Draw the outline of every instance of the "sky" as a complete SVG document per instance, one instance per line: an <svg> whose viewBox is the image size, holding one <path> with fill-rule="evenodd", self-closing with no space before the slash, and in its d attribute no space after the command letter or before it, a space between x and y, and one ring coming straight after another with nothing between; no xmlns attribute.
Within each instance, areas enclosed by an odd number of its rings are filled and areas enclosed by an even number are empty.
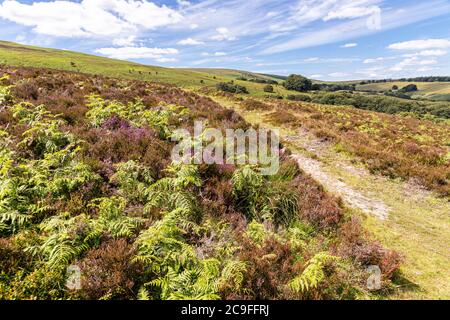
<svg viewBox="0 0 450 320"><path fill-rule="evenodd" d="M270 74L286 75L296 73L320 80L349 80L411 77L429 75L450 75L450 0L245 0L138 0L89 0L67 1L0 0L0 39L19 43L77 51L153 65L169 67L202 68L230 68Z"/></svg>

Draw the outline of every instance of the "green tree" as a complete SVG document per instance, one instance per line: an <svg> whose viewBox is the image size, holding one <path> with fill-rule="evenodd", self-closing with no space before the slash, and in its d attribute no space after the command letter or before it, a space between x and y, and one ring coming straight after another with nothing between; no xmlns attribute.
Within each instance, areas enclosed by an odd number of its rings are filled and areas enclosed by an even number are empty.
<svg viewBox="0 0 450 320"><path fill-rule="evenodd" d="M284 87L289 90L299 91L302 92L306 91L311 90L312 86L312 81L300 75L291 74L286 80L284 84Z"/></svg>

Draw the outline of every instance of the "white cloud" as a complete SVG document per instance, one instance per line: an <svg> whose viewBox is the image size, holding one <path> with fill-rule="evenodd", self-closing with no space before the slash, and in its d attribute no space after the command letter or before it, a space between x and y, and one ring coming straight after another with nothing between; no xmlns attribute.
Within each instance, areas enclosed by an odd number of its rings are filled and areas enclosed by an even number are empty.
<svg viewBox="0 0 450 320"><path fill-rule="evenodd" d="M368 16L373 14L377 14L382 10L377 6L360 7L356 6L348 6L350 7L340 8L337 10L329 12L322 20L327 21L337 19L351 19L363 17Z"/></svg>
<svg viewBox="0 0 450 320"><path fill-rule="evenodd" d="M336 72L328 74L330 77L339 78L345 77L349 75L348 74L341 72Z"/></svg>
<svg viewBox="0 0 450 320"><path fill-rule="evenodd" d="M386 59L383 57L379 57L377 58L372 58L366 59L362 62L365 64L369 64L383 61Z"/></svg>
<svg viewBox="0 0 450 320"><path fill-rule="evenodd" d="M320 60L320 58L316 57L310 57L312 58L308 58L304 59L304 62L315 62Z"/></svg>
<svg viewBox="0 0 450 320"><path fill-rule="evenodd" d="M418 53L419 56L443 56L447 55L447 51L443 50L425 50Z"/></svg>
<svg viewBox="0 0 450 320"><path fill-rule="evenodd" d="M358 44L356 43L348 43L343 45L342 44L341 48L353 48L358 46Z"/></svg>
<svg viewBox="0 0 450 320"><path fill-rule="evenodd" d="M216 52L215 51L214 56L218 57L222 56L226 56L228 54L224 52Z"/></svg>
<svg viewBox="0 0 450 320"><path fill-rule="evenodd" d="M321 74L314 74L310 76L310 78L317 79L319 79L323 77L323 75Z"/></svg>
<svg viewBox="0 0 450 320"><path fill-rule="evenodd" d="M410 67L423 66L425 66L437 64L437 61L433 59L426 60L422 60L417 57L410 57L412 58L407 58L402 61L391 68L390 71L394 71L399 72L397 71L402 71Z"/></svg>
<svg viewBox="0 0 450 320"><path fill-rule="evenodd" d="M187 39L182 40L177 43L177 44L182 45L203 45L204 43L204 42L196 40L191 38L187 38Z"/></svg>
<svg viewBox="0 0 450 320"><path fill-rule="evenodd" d="M221 27L216 29L217 34L216 35L211 37L212 40L221 41L231 41L236 40L236 36L232 35L228 28L224 27Z"/></svg>
<svg viewBox="0 0 450 320"><path fill-rule="evenodd" d="M272 54L289 51L296 49L312 47L326 44L340 42L377 33L381 31L377 28L369 28L367 18L364 17L346 22L334 24L331 26L327 26L307 32L295 33L291 37L280 40L278 43L270 43L269 46L262 50L260 54ZM442 15L450 10L450 4L445 1L431 1L421 2L416 4L408 5L407 10L400 10L397 8L389 8L383 9L381 25L382 32ZM298 21L304 20L304 23L314 21L321 17L323 8L319 6L310 12L309 2L301 1L301 4L307 8L298 15ZM327 0L323 2L336 3L341 3L341 1ZM315 4L315 0L311 0Z"/></svg>
<svg viewBox="0 0 450 320"><path fill-rule="evenodd" d="M402 56L407 57L415 57L419 56L426 57L434 57L443 56L447 55L448 52L444 50L434 49L436 50L424 50L416 53L410 54L406 54Z"/></svg>
<svg viewBox="0 0 450 320"><path fill-rule="evenodd" d="M162 63L171 62L175 62L178 60L175 58L157 58L156 61Z"/></svg>
<svg viewBox="0 0 450 320"><path fill-rule="evenodd" d="M129 46L135 46L135 44L136 36L131 35L131 36L123 38L118 38L113 40L113 45L122 47Z"/></svg>
<svg viewBox="0 0 450 320"><path fill-rule="evenodd" d="M162 59L166 55L174 55L179 53L178 49L170 48L159 48L137 47L122 47L120 48L104 48L96 49L95 52L106 56L111 58L120 59Z"/></svg>
<svg viewBox="0 0 450 320"><path fill-rule="evenodd" d="M0 4L0 18L6 19L22 25L32 27L36 33L53 36L72 37L107 36L134 33L138 28L152 29L180 22L183 16L178 12L164 5L160 6L146 0L137 1L133 0L84 0L80 2L62 1L40 2L34 2L30 4L24 4L17 1L7 0Z"/></svg>
<svg viewBox="0 0 450 320"><path fill-rule="evenodd" d="M436 67L429 67L425 66L425 67L418 68L417 71L420 72L427 72L436 70L440 70L440 68Z"/></svg>
<svg viewBox="0 0 450 320"><path fill-rule="evenodd" d="M187 7L191 5L192 4L188 1L184 0L177 0L178 5L182 7Z"/></svg>
<svg viewBox="0 0 450 320"><path fill-rule="evenodd" d="M397 43L392 44L388 46L388 49L399 50L417 50L438 49L442 49L449 48L450 46L450 41L446 39L428 39L424 40L416 40Z"/></svg>
<svg viewBox="0 0 450 320"><path fill-rule="evenodd" d="M362 62L365 64L370 64L375 63L382 62L390 60L395 60L399 58L398 56L386 56L388 57L384 57L370 58L366 59Z"/></svg>
<svg viewBox="0 0 450 320"><path fill-rule="evenodd" d="M193 30L198 28L200 26L198 24L194 23L193 23L188 27L191 27L189 28Z"/></svg>

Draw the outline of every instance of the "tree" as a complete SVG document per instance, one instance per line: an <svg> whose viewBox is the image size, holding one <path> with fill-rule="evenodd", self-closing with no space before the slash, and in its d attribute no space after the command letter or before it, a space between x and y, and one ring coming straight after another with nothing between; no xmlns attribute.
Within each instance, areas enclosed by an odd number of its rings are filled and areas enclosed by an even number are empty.
<svg viewBox="0 0 450 320"><path fill-rule="evenodd" d="M302 92L306 91L311 90L312 86L312 81L300 75L291 74L286 80L284 84L284 87L289 90L299 91Z"/></svg>
<svg viewBox="0 0 450 320"><path fill-rule="evenodd" d="M264 86L263 90L265 91L263 92L273 93L274 91L274 89L272 85L266 85L267 86Z"/></svg>
<svg viewBox="0 0 450 320"><path fill-rule="evenodd" d="M408 85L402 88L401 91L406 93L409 92L413 92L418 91L418 89L417 85L413 84L408 84Z"/></svg>

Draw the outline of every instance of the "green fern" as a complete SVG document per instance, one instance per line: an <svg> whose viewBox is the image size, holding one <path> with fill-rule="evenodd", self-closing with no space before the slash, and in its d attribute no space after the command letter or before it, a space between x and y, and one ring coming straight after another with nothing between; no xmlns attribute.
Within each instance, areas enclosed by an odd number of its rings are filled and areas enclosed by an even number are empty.
<svg viewBox="0 0 450 320"><path fill-rule="evenodd" d="M0 85L0 106L7 105L11 103L12 101L12 96L10 90L10 86L4 86ZM8 79L8 76L3 76L1 77L0 78L0 83Z"/></svg>
<svg viewBox="0 0 450 320"><path fill-rule="evenodd" d="M195 217L198 212L198 208L195 196L187 189L191 187L199 187L203 184L197 167L193 165L177 164L178 165L173 164L165 171L173 177L162 178L156 182L147 189L147 201L146 210L150 210L153 208L158 208L169 211L178 209L183 211L186 214Z"/></svg>
<svg viewBox="0 0 450 320"><path fill-rule="evenodd" d="M120 193L129 200L133 202L137 202L141 203L146 201L146 190L154 181L152 174L150 169L141 165L136 162L131 160L125 163L121 163L116 165L117 170L111 179L112 183L117 183L120 189Z"/></svg>
<svg viewBox="0 0 450 320"><path fill-rule="evenodd" d="M90 206L98 210L98 219L93 221L91 224L95 235L100 234L107 233L114 238L132 237L144 221L144 220L140 218L128 217L125 213L125 208L128 202L123 198L114 196L109 198L102 198L96 199L91 202Z"/></svg>
<svg viewBox="0 0 450 320"><path fill-rule="evenodd" d="M298 200L295 191L289 186L289 182L274 179L270 180L264 177L258 172L256 167L250 165L246 165L236 170L232 177L233 189L233 195L235 196L238 206L249 220L263 221L267 220L275 222L277 225L282 224L287 225L297 216L298 210Z"/></svg>
<svg viewBox="0 0 450 320"><path fill-rule="evenodd" d="M336 261L340 258L330 255L325 252L320 252L308 261L307 266L304 270L301 275L296 277L289 283L289 287L296 293L307 292L318 287L321 282L325 279L325 275L324 268L331 262Z"/></svg>
<svg viewBox="0 0 450 320"><path fill-rule="evenodd" d="M99 127L108 119L113 115L117 115L122 118L128 120L133 126L140 127L147 125L158 131L161 138L166 139L170 138L172 134L171 120L183 118L187 113L188 115L189 109L174 105L165 105L152 109L147 109L140 99L126 105L122 104L116 101L107 101L96 95L89 96L87 105L90 110L88 111L86 115L94 127Z"/></svg>

